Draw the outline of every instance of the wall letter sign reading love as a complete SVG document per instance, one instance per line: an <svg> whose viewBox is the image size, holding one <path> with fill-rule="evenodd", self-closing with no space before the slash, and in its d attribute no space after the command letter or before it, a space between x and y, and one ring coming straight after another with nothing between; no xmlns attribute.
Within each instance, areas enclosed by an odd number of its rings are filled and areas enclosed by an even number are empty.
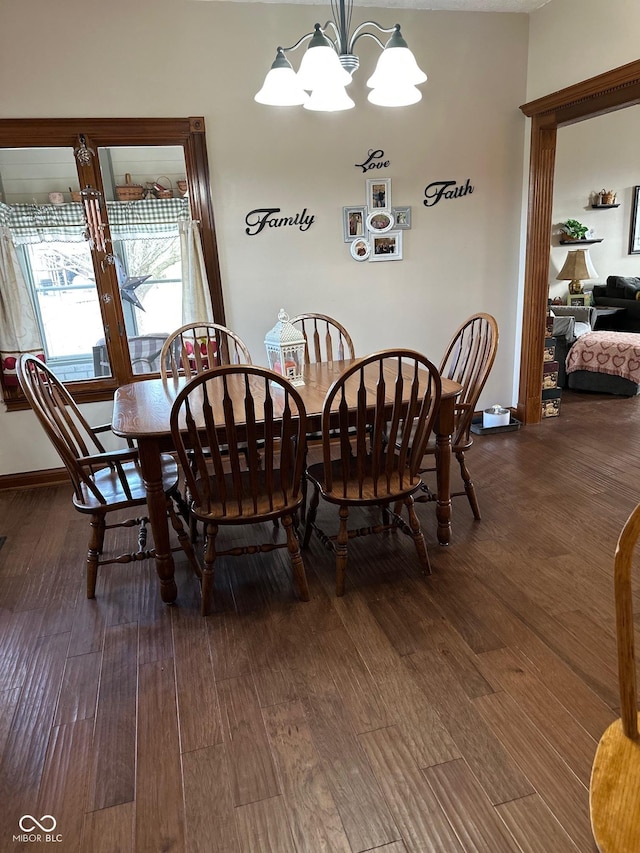
<svg viewBox="0 0 640 853"><path fill-rule="evenodd" d="M383 160L384 152L382 149L369 149L366 160L361 164L354 164L356 167L361 168L364 173L370 170L376 169L387 168L390 164L390 160Z"/></svg>

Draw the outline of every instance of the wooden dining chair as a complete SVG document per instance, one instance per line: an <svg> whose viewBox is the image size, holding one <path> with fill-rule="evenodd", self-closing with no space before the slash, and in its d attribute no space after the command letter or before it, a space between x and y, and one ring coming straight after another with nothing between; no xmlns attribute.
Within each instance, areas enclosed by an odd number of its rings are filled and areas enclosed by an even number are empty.
<svg viewBox="0 0 640 853"><path fill-rule="evenodd" d="M208 321L195 321L177 328L165 340L160 356L160 370L162 378L184 376L191 378L204 370L224 364L252 364L251 357L248 348L237 334L227 327Z"/></svg>
<svg viewBox="0 0 640 853"><path fill-rule="evenodd" d="M339 361L356 358L353 342L347 330L336 320L328 315L313 313L306 313L294 317L290 322L302 332L306 341L305 358L305 363L328 362ZM323 434L319 431L312 431L307 436L307 443L314 444L320 442ZM305 518L307 501L306 478L303 482L303 500L301 512L303 522Z"/></svg>
<svg viewBox="0 0 640 853"><path fill-rule="evenodd" d="M494 363L498 344L498 326L494 317L485 313L471 315L456 331L446 350L439 367L441 376L462 384L462 390L455 403L455 428L452 438L452 451L459 464L464 491L452 492L451 497L467 496L475 519L480 520L481 516L475 488L466 461L466 452L472 447L471 424L477 403ZM424 483L420 496L415 499L419 502L437 500L437 495ZM425 455L433 458L436 446L432 443L426 447ZM435 471L435 464L420 468L421 474Z"/></svg>
<svg viewBox="0 0 640 853"><path fill-rule="evenodd" d="M247 365L227 365L207 371L195 377L179 392L173 405L170 420L172 437L179 461L184 469L190 497L190 511L195 519L205 524L204 565L202 575L202 614L208 614L213 590L215 560L220 556L237 556L288 547L294 580L300 599L308 600L309 594L303 562L294 525L294 518L302 502L301 481L303 476L307 417L303 401L298 391L282 376L266 368ZM217 539L219 527L245 525L282 519L287 541L243 546L235 545L225 550L219 550ZM261 453L257 451L261 439Z"/></svg>
<svg viewBox="0 0 640 853"><path fill-rule="evenodd" d="M170 377L174 380L183 375L189 379L205 370L225 364L252 364L251 357L248 348L237 334L230 329L217 323L206 321L195 321L184 325L175 330L167 337L160 355L160 365L161 377L166 380ZM190 530L191 539L194 543L198 539L197 523L194 517L191 517ZM246 445L242 445L243 453L246 453ZM185 493L188 488L185 482Z"/></svg>
<svg viewBox="0 0 640 853"><path fill-rule="evenodd" d="M312 313L304 313L293 318L289 321L302 332L306 342L305 363L351 359L355 358L355 349L351 337L347 331L338 321L327 315Z"/></svg>
<svg viewBox="0 0 640 853"><path fill-rule="evenodd" d="M132 446L107 452L97 434L111 430L109 425L90 427L67 389L46 365L34 356L26 354L19 359L17 370L20 385L33 410L65 466L74 490L73 503L77 511L90 515L91 532L87 557L87 598L94 598L98 567L115 563L127 563L155 557L155 550L146 548L148 518L142 517L106 524L108 513L146 505L146 493L136 448ZM199 567L188 536L175 510L174 501L179 505L182 499L178 489L178 466L171 455L162 454L162 485L166 499L167 512L182 548L198 573ZM106 529L138 526L138 551L107 558L102 557Z"/></svg>
<svg viewBox="0 0 640 853"><path fill-rule="evenodd" d="M592 768L590 784L590 810L593 835L601 853L638 853L640 849L640 742L634 640L634 626L632 575L633 559L640 533L640 503L630 515L621 532L616 548L614 564L614 586L619 684L621 717L609 726L599 741Z"/></svg>
<svg viewBox="0 0 640 853"><path fill-rule="evenodd" d="M436 367L423 355L410 350L400 349L382 351L357 360L344 371L327 392L322 409L323 461L308 467L306 475L314 490L308 511L303 545L307 547L313 529L324 544L336 554L336 595L344 595L347 560L347 543L350 538L398 528L412 537L420 560L427 574L431 571L426 546L414 508L413 495L421 486L419 467L426 443L432 431L441 396L441 380ZM348 518L351 507L376 506L382 510L381 523L366 528L348 529ZM316 523L320 497L338 507L339 527L337 534L328 536ZM407 508L408 524L399 516L403 505ZM355 406L355 416L349 414L349 406Z"/></svg>

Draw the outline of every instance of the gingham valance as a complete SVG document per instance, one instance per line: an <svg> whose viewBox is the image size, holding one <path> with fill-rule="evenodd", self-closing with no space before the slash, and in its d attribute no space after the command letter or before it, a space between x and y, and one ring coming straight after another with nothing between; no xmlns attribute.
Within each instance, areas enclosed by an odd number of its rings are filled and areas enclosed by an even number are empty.
<svg viewBox="0 0 640 853"><path fill-rule="evenodd" d="M9 205L0 202L0 225L9 228L14 245L29 244L43 242L82 242L85 238L85 221L81 202L57 205L18 204ZM190 220L189 198L153 199L126 202L106 202L108 219L113 240L131 240L141 238L164 238L178 235L177 222Z"/></svg>

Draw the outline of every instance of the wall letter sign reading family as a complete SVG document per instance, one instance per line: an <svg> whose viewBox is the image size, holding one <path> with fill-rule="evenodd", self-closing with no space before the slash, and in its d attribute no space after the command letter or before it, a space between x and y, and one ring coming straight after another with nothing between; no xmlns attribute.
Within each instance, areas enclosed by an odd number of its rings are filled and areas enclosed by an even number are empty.
<svg viewBox="0 0 640 853"><path fill-rule="evenodd" d="M275 216L281 212L281 208L263 208L250 211L245 218L245 222L248 227L245 230L247 235L254 236L260 233L265 227L276 228L287 226L297 226L301 232L308 230L315 220L315 215L309 215L305 206L301 213L297 213L293 216Z"/></svg>
<svg viewBox="0 0 640 853"><path fill-rule="evenodd" d="M365 173L369 170L385 168L389 167L390 163L390 160L383 160L384 152L382 149L369 149L366 160L361 164L353 164Z"/></svg>
<svg viewBox="0 0 640 853"><path fill-rule="evenodd" d="M470 180L467 177L465 185L456 186L456 180L440 181L435 181L429 184L424 190L425 199L423 203L426 207L435 206L442 198L449 199L460 198L474 192L474 187L470 184Z"/></svg>

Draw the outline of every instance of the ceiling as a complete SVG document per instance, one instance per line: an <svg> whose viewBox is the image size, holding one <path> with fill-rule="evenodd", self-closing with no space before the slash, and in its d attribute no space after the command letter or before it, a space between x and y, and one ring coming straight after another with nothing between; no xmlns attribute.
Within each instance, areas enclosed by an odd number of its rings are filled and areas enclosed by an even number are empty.
<svg viewBox="0 0 640 853"><path fill-rule="evenodd" d="M353 6L389 8L407 8L431 10L497 12L529 13L547 4L551 0L354 0ZM319 5L318 0L261 0L261 2L289 2L294 4ZM256 0L235 0L235 2L256 2Z"/></svg>

